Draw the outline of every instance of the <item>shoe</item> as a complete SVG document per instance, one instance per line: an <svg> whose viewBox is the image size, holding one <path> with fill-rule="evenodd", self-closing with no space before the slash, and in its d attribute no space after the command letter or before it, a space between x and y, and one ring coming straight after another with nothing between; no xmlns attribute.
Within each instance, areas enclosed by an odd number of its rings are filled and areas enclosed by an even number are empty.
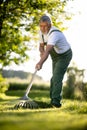
<svg viewBox="0 0 87 130"><path fill-rule="evenodd" d="M61 104L58 104L52 103L52 107L60 108L61 106Z"/></svg>

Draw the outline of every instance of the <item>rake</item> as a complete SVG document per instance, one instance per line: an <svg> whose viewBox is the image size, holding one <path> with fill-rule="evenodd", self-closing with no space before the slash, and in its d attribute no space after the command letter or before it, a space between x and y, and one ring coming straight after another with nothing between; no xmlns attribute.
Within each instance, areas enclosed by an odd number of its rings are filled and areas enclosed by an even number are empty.
<svg viewBox="0 0 87 130"><path fill-rule="evenodd" d="M29 93L33 83L35 76L37 72L37 70L35 70L32 76L30 83L25 92L24 96L20 99L19 103L17 103L14 107L15 109L22 108L30 108L31 109L38 108L38 104L35 102L29 97L28 96Z"/></svg>

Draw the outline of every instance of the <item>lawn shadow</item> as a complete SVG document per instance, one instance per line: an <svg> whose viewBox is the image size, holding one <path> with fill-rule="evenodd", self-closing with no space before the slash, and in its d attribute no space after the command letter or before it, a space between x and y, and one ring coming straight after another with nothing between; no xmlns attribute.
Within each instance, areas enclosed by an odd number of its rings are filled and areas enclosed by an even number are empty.
<svg viewBox="0 0 87 130"><path fill-rule="evenodd" d="M41 101L34 101L38 104L39 108L52 108L52 105L49 103Z"/></svg>

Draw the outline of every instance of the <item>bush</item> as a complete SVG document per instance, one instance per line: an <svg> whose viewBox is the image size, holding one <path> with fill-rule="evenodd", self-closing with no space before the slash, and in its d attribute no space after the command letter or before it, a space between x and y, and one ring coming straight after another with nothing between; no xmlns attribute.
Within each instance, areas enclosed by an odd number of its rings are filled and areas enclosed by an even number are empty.
<svg viewBox="0 0 87 130"><path fill-rule="evenodd" d="M14 83L9 83L9 89L7 90L25 90L27 88L28 84L29 83L22 83L18 82L20 83L14 82L16 83L12 82Z"/></svg>
<svg viewBox="0 0 87 130"><path fill-rule="evenodd" d="M17 83L12 82L14 83L9 83L9 89L7 90L26 90L29 84L30 83L25 83L15 82ZM49 87L46 85L42 84L38 85L39 84L33 84L31 89L38 90L36 89L41 90L49 90Z"/></svg>
<svg viewBox="0 0 87 130"><path fill-rule="evenodd" d="M72 86L64 86L63 89L63 97L67 99L74 99L74 87Z"/></svg>
<svg viewBox="0 0 87 130"><path fill-rule="evenodd" d="M82 91L84 99L87 101L87 83L84 83L83 86L83 91Z"/></svg>
<svg viewBox="0 0 87 130"><path fill-rule="evenodd" d="M9 86L9 85L6 79L4 78L0 75L0 93L4 93L8 90Z"/></svg>

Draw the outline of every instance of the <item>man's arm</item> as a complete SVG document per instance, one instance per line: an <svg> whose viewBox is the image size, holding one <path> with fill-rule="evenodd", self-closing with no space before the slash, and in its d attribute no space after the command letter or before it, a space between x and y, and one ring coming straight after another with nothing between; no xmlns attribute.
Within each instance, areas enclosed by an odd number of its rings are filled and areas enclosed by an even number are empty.
<svg viewBox="0 0 87 130"><path fill-rule="evenodd" d="M40 53L40 57L42 57L44 53L45 49L45 47L44 43L40 43L39 48Z"/></svg>
<svg viewBox="0 0 87 130"><path fill-rule="evenodd" d="M53 49L53 45L48 45L47 44L46 49L43 54L40 60L36 65L36 69L40 70L41 69L44 62L45 62L49 55L51 50Z"/></svg>

